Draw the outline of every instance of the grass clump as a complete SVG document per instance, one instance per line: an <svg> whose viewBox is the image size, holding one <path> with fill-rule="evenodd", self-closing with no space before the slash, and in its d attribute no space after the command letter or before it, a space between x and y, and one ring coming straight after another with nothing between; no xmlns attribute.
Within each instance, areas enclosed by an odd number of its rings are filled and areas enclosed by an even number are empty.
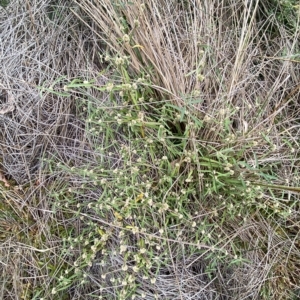
<svg viewBox="0 0 300 300"><path fill-rule="evenodd" d="M92 28L94 43L99 35L106 46L98 55L93 47L86 49L82 44L80 50L87 55L73 66L80 71L43 79L38 85L39 95L49 110L55 102L58 120L46 119L50 128L40 156L38 173L30 172L29 184L1 186L1 193L6 200L1 207L2 218L8 220L0 224L7 231L2 235L5 273L19 275L20 286L3 273L3 296L8 297L11 289L22 299L287 299L291 299L299 287L299 245L298 241L299 206L298 143L297 136L299 124L297 103L299 66L294 58L299 48L297 31L291 32L274 20L281 40L271 40L272 33L263 27L258 4L253 2L246 6L238 1L207 1L203 3L180 1L159 2L155 0L145 3L136 0L128 2L81 1L72 9L79 20ZM12 271L8 266L12 260L21 272ZM18 177L7 167L7 173L17 182ZM17 251L9 254L9 248Z"/></svg>

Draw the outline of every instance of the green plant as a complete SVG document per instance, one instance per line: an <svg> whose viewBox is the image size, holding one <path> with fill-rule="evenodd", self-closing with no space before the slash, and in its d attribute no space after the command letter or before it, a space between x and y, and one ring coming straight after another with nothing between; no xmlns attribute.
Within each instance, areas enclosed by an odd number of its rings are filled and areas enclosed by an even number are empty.
<svg viewBox="0 0 300 300"><path fill-rule="evenodd" d="M287 28L286 29L291 32L295 32L299 26L299 19L298 15L299 13L298 1L290 0L279 1L277 0L273 0L269 1L261 2L258 15L260 19L266 19L261 17L264 15L267 17L264 26L266 26L266 29L271 31L274 36L276 36L281 27Z"/></svg>
<svg viewBox="0 0 300 300"><path fill-rule="evenodd" d="M265 145L267 151L263 154L262 159L274 152L274 145L262 134L248 140L241 134L231 134L230 120L239 110L238 106L221 110L216 116L200 115L193 110L194 97L188 96L184 107L179 107L166 100L157 101L154 86L144 73L135 78L128 73L129 63L126 57L105 57L110 64L106 71L114 79L102 85L95 83L102 80L74 80L62 88L69 94L76 93L87 94L94 90L109 94L109 103L100 105L97 98L79 99L77 105L82 112L80 117L85 120L85 134L94 158L79 166L51 157L44 160L51 173L75 179L53 193L55 213L61 211L64 220L80 218L84 224L77 233L73 232L64 248L71 256L78 274L89 276L89 269L98 263L97 254L102 253L102 263L101 279L96 278L101 287L108 286L98 295L107 298L113 290L121 300L139 293L139 287L146 279L155 283L157 274L164 268L174 265L173 251L177 252L177 257L198 255L205 260L205 272L212 281L219 266L226 265L232 269L248 261L245 255L251 246L238 238L229 244L230 227L238 224L242 226L259 213L271 223L286 222L292 212L296 202L280 204L277 197L268 189L270 180L278 180L275 174L271 175L269 165L253 167L243 158L258 146ZM73 270L68 278L63 274L55 291L63 291L76 283ZM200 139L204 132L214 133L214 143ZM110 260L117 256L113 270ZM270 195L268 201L262 201L266 195ZM89 283L81 277L78 282ZM115 282L119 283L120 288L113 287ZM182 246L185 252L178 251ZM106 284L108 277L111 284ZM171 95L165 93L166 99Z"/></svg>

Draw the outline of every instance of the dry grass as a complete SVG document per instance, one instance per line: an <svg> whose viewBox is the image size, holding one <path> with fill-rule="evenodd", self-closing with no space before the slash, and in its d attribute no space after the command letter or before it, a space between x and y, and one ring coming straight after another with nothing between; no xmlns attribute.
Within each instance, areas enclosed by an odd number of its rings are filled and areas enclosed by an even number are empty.
<svg viewBox="0 0 300 300"><path fill-rule="evenodd" d="M292 299L300 288L299 199L299 86L300 71L299 48L299 16L295 22L298 29L285 26L276 14L266 14L273 2L219 0L203 1L129 1L57 1L54 11L50 1L41 0L34 3L15 1L1 12L0 55L2 70L1 75L0 150L1 170L8 181L0 187L0 227L1 299L134 299L268 299ZM170 127L178 112L180 120L191 129L174 130ZM124 90L124 84L140 84L136 92ZM161 141L156 133L165 126L167 134ZM130 62L128 67L115 63L126 56ZM126 195L136 202L128 208ZM146 205L152 198L159 204L150 207ZM128 166L139 168L137 176ZM174 173L178 162L184 166ZM289 11L278 5L278 11ZM98 52L102 54L102 63L98 58ZM81 78L76 85L72 79ZM131 125L141 122L141 127ZM101 69L107 70L99 75Z"/></svg>
<svg viewBox="0 0 300 300"><path fill-rule="evenodd" d="M98 44L95 35L76 21L67 1L58 1L55 9L50 5L50 1L11 1L10 6L0 10L1 33L0 38L0 51L1 69L0 80L2 93L1 102L4 111L10 99L13 103L13 110L0 115L0 150L1 170L10 184L9 192L1 187L1 255L1 278L0 299L32 299L32 289L41 290L47 289L52 280L47 268L47 263L55 264L57 241L52 227L51 204L48 197L49 185L54 179L42 170L41 157L55 152L62 160L66 160L79 149L77 140L83 141L83 121L76 118L75 97L64 97L47 92L42 94L38 87L44 86L48 89L58 78L65 76L60 82L80 77L91 76L98 71L94 57Z"/></svg>

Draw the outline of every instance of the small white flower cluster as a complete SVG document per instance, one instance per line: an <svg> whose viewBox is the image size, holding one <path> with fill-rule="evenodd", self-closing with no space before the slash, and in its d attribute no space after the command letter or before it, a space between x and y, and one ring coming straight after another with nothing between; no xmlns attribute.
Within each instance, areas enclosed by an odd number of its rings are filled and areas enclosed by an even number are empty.
<svg viewBox="0 0 300 300"><path fill-rule="evenodd" d="M169 208L169 205L166 203L162 203L158 211L160 213L166 212Z"/></svg>
<svg viewBox="0 0 300 300"><path fill-rule="evenodd" d="M191 151L186 151L186 150L184 151L185 157L183 160L185 162L190 163L192 162L193 154Z"/></svg>
<svg viewBox="0 0 300 300"><path fill-rule="evenodd" d="M123 91L129 91L133 88L131 84L127 83L124 84L123 83L121 87Z"/></svg>
<svg viewBox="0 0 300 300"><path fill-rule="evenodd" d="M123 57L116 57L115 60L116 65L119 66L124 65L127 61L127 57L125 56Z"/></svg>
<svg viewBox="0 0 300 300"><path fill-rule="evenodd" d="M207 123L210 123L212 121L212 117L208 115L205 115L203 121Z"/></svg>
<svg viewBox="0 0 300 300"><path fill-rule="evenodd" d="M233 168L232 170L233 166L231 163L227 162L225 165L224 170L229 172L230 175L234 175L234 171Z"/></svg>
<svg viewBox="0 0 300 300"><path fill-rule="evenodd" d="M107 84L106 87L107 92L112 92L113 88L114 88L114 84L110 82L110 83Z"/></svg>
<svg viewBox="0 0 300 300"><path fill-rule="evenodd" d="M205 76L203 74L199 73L196 75L197 81L202 82L205 78Z"/></svg>
<svg viewBox="0 0 300 300"><path fill-rule="evenodd" d="M130 36L127 34L125 34L122 38L123 42L126 44L130 42Z"/></svg>
<svg viewBox="0 0 300 300"><path fill-rule="evenodd" d="M228 134L227 138L224 140L228 143L231 143L235 141L236 140L236 136L232 133L230 134Z"/></svg>
<svg viewBox="0 0 300 300"><path fill-rule="evenodd" d="M221 116L225 116L226 114L230 112L229 109L220 109L219 113Z"/></svg>

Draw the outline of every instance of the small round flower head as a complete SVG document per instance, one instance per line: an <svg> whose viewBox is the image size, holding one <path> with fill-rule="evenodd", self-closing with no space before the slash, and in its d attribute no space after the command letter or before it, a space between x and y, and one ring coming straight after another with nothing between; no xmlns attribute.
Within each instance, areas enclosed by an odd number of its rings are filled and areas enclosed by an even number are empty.
<svg viewBox="0 0 300 300"><path fill-rule="evenodd" d="M114 86L114 84L112 83L108 83L106 87L106 89L109 93L110 92L113 90Z"/></svg>
<svg viewBox="0 0 300 300"><path fill-rule="evenodd" d="M135 281L135 277L131 274L130 274L127 279L129 283L133 283Z"/></svg>
<svg viewBox="0 0 300 300"><path fill-rule="evenodd" d="M139 228L137 226L133 226L132 228L132 232L133 234L137 234L139 232Z"/></svg>
<svg viewBox="0 0 300 300"><path fill-rule="evenodd" d="M124 59L121 57L117 57L115 60L116 65L123 65L124 63Z"/></svg>
<svg viewBox="0 0 300 300"><path fill-rule="evenodd" d="M135 19L134 22L135 27L139 27L140 25L140 23L138 19Z"/></svg>
<svg viewBox="0 0 300 300"><path fill-rule="evenodd" d="M226 109L220 109L220 115L222 115L222 116L226 114Z"/></svg>
<svg viewBox="0 0 300 300"><path fill-rule="evenodd" d="M129 43L130 39L129 35L125 34L122 39L123 39L124 43Z"/></svg>
<svg viewBox="0 0 300 300"><path fill-rule="evenodd" d="M122 253L126 251L127 249L127 245L121 245L120 248L120 253Z"/></svg>
<svg viewBox="0 0 300 300"><path fill-rule="evenodd" d="M156 280L156 278L151 278L150 280L151 284L155 284Z"/></svg>
<svg viewBox="0 0 300 300"><path fill-rule="evenodd" d="M201 74L197 74L197 80L201 82L205 79L205 76Z"/></svg>
<svg viewBox="0 0 300 300"><path fill-rule="evenodd" d="M211 117L209 115L205 115L204 120L204 122L210 122L211 121Z"/></svg>
<svg viewBox="0 0 300 300"><path fill-rule="evenodd" d="M131 269L136 273L140 270L139 269L138 266L135 266Z"/></svg>
<svg viewBox="0 0 300 300"><path fill-rule="evenodd" d="M146 7L144 3L143 2L140 6L141 11L144 11Z"/></svg>

